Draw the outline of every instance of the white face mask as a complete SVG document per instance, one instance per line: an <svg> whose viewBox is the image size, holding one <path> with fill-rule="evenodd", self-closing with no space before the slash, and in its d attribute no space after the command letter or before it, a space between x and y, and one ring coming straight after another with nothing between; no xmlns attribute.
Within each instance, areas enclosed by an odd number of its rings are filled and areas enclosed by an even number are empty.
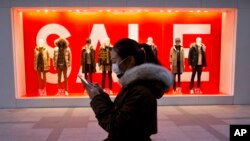
<svg viewBox="0 0 250 141"><path fill-rule="evenodd" d="M112 66L112 70L117 76L119 79L123 74L125 72L121 71L121 70L119 66L122 62L126 60L128 57L124 59L118 63L113 63Z"/></svg>
<svg viewBox="0 0 250 141"><path fill-rule="evenodd" d="M122 74L122 71L120 69L118 64L114 63L112 65L112 71L117 75Z"/></svg>

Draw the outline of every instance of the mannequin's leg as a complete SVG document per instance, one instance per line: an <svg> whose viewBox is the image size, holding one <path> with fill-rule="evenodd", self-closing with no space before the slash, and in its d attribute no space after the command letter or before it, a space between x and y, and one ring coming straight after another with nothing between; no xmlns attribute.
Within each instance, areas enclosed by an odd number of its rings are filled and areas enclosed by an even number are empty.
<svg viewBox="0 0 250 141"><path fill-rule="evenodd" d="M201 81L202 67L203 66L199 66L197 72L197 86L200 94L201 93L203 92L200 90L201 82L199 81Z"/></svg>
<svg viewBox="0 0 250 141"><path fill-rule="evenodd" d="M61 88L60 90L61 86L61 81L62 69L58 67L57 69L58 71L58 91L57 95L59 95L61 92Z"/></svg>
<svg viewBox="0 0 250 141"><path fill-rule="evenodd" d="M102 79L102 87L104 90L105 86L106 74L106 67L103 65Z"/></svg>
<svg viewBox="0 0 250 141"><path fill-rule="evenodd" d="M42 80L41 75L41 71L38 70L37 72L38 78L38 88L41 89L42 89L42 81L41 83Z"/></svg>
<svg viewBox="0 0 250 141"><path fill-rule="evenodd" d="M190 86L190 93L193 94L195 92L193 90L194 80L196 73L196 67L194 68L192 68L192 72Z"/></svg>
<svg viewBox="0 0 250 141"><path fill-rule="evenodd" d="M176 73L174 73L173 76L173 88L175 94L176 91Z"/></svg>
<svg viewBox="0 0 250 141"><path fill-rule="evenodd" d="M178 87L180 87L181 75L182 74L178 74Z"/></svg>
<svg viewBox="0 0 250 141"><path fill-rule="evenodd" d="M42 78L41 74L42 76L41 72L42 73L39 69L37 72L38 78L38 94L41 95L42 95L42 79L41 76Z"/></svg>
<svg viewBox="0 0 250 141"><path fill-rule="evenodd" d="M67 68L66 66L63 70L64 81L65 95L68 95L68 85L67 72Z"/></svg>
<svg viewBox="0 0 250 141"><path fill-rule="evenodd" d="M109 83L110 94L113 94L112 89L112 72L110 71L108 71L108 75Z"/></svg>
<svg viewBox="0 0 250 141"><path fill-rule="evenodd" d="M92 72L91 65L87 65L89 66L89 73L90 81L92 84Z"/></svg>
<svg viewBox="0 0 250 141"><path fill-rule="evenodd" d="M46 76L46 72L44 71L43 70L43 75L44 89L44 95L48 94L46 92L47 79Z"/></svg>

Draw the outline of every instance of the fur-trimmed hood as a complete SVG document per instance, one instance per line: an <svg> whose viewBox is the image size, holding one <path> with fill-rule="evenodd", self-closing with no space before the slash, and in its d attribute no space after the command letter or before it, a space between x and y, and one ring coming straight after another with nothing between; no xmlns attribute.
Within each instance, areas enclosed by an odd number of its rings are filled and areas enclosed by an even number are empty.
<svg viewBox="0 0 250 141"><path fill-rule="evenodd" d="M152 85L155 85L156 89L160 87L164 91L168 90L171 85L172 87L173 81L173 77L172 73L165 68L161 66L149 63L145 63L145 64L140 65L130 69L131 70L126 71L119 81L122 86L125 87L131 84L138 82L153 82Z"/></svg>

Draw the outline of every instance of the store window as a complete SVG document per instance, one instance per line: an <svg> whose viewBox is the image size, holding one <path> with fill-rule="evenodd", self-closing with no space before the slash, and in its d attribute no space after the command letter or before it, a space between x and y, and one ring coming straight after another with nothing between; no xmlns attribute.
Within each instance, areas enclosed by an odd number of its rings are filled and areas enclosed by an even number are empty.
<svg viewBox="0 0 250 141"><path fill-rule="evenodd" d="M183 48L184 58L183 64L184 69L181 75L180 86L176 85L178 91L174 91L172 87L165 95L219 95L233 95L234 74L235 46L236 9L199 9L157 8L101 8L103 9L95 8L48 8L13 8L13 28L14 42L13 46L14 56L16 98L43 97L79 97L86 96L83 85L77 76L80 74L85 75L82 71L82 50L86 43L86 39L90 37L93 50L94 50L95 70L92 74L92 81L104 86L106 91L112 95L116 96L120 87L115 77L112 77L112 87L109 86L108 70L104 81L103 79L102 70L99 66L100 55L98 55L100 48L108 39L112 45L121 38L129 37L142 43L153 43L159 59L163 66L171 70L170 63L170 55L171 49L175 43L175 39L178 38ZM202 43L205 47L206 66L202 67L200 87L201 93L196 91L198 87L196 74L193 87L194 94L190 93L190 82L192 74L192 68L189 68L189 57L191 43L196 43L197 36L200 38ZM56 42L57 38L63 38L67 40L71 53L71 63L67 70L68 89L65 87L63 74L60 89L58 86L58 71L54 65ZM37 68L37 60L39 52L35 53L38 46L44 46L47 52L49 65L47 70L43 70L47 73L38 73ZM46 90L44 84L44 75L46 75ZM57 93L59 88L62 94ZM65 95L65 91L69 92Z"/></svg>

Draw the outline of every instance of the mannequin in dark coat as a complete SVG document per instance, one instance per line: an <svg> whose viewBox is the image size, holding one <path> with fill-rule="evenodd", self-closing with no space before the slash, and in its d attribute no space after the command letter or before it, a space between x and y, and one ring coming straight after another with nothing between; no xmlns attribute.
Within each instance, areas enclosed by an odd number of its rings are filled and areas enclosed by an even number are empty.
<svg viewBox="0 0 250 141"><path fill-rule="evenodd" d="M82 72L83 73L85 74L85 79L87 79L87 75L89 74L90 80L91 83L92 81L92 73L96 72L96 67L95 54L95 50L94 50L92 45L91 44L91 39L89 38L87 39L86 40L86 45L83 47L82 48L81 58Z"/></svg>
<svg viewBox="0 0 250 141"><path fill-rule="evenodd" d="M113 103L110 98L109 95L100 90L92 99L91 106L101 127L109 133L108 138L104 141L151 141L150 136L157 133L157 99L161 98L166 90L173 84L173 77L171 72L159 65L157 60L149 46L145 44L140 46L136 41L126 38L117 42L113 49L111 54L112 58L112 66L113 70L117 75L122 88ZM146 52L147 56L144 56Z"/></svg>
<svg viewBox="0 0 250 141"><path fill-rule="evenodd" d="M199 37L196 38L196 43L192 43L190 46L190 48L188 56L188 60L189 66L192 70L192 74L190 82L190 94L193 94L194 92L193 87L194 83L194 79L197 71L197 84L198 90L195 90L199 93L202 93L201 88L200 90L202 70L205 66L206 68L206 56L205 52L206 50L206 46L202 43L202 39Z"/></svg>

